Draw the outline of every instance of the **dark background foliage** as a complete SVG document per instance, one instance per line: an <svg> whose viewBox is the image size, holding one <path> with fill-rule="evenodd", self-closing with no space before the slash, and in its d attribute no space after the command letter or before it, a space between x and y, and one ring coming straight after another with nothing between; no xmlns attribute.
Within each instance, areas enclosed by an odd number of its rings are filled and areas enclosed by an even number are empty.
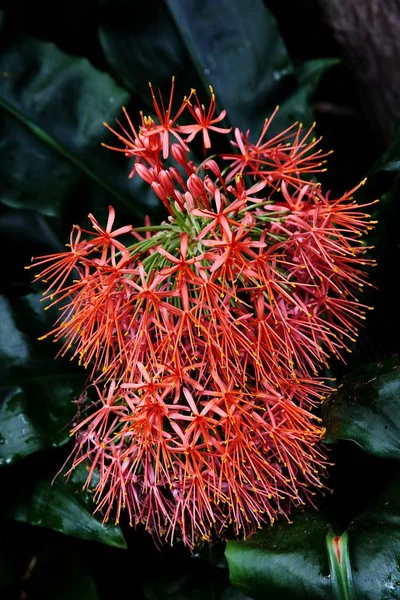
<svg viewBox="0 0 400 600"><path fill-rule="evenodd" d="M395 133L390 142L371 122L354 67L317 0L201 0L73 0L55 3L10 0L1 2L0 31L0 234L2 275L0 281L0 595L4 599L47 599L80 600L114 597L154 600L239 600L245 598L355 598L400 598L400 469L400 377L397 367L400 315L397 296L400 135ZM31 284L31 274L24 268L33 256L60 250L74 222L84 223L89 210L101 219L111 202L118 211L118 221L139 224L146 213L156 222L164 216L156 200L139 180L128 180L129 164L99 145L110 137L101 122L114 123L124 104L133 116L142 108L150 110L148 81L167 90L171 76L175 74L179 95L195 86L201 93L212 83L221 107L228 109L228 124L256 131L278 103L281 107L275 126L284 127L297 119L309 125L315 117L324 150L335 149L322 183L335 194L349 189L368 174L369 179L358 199L368 201L380 196L379 224L372 236L379 265L370 276L375 287L366 291L365 301L375 306L346 365L332 363L331 372L343 385L323 408L332 460L327 493L318 499L319 510L293 516L294 525L283 523L266 529L247 543L230 541L225 558L225 543L205 546L192 555L180 546L158 548L143 530L132 531L126 524L104 526L94 509L90 494L81 490L85 470L77 471L67 483L61 475L50 485L71 450L68 431L86 374L70 361L54 360L54 345L36 340L49 328L53 317L41 309L39 289ZM336 572L329 533L345 533L347 561Z"/></svg>

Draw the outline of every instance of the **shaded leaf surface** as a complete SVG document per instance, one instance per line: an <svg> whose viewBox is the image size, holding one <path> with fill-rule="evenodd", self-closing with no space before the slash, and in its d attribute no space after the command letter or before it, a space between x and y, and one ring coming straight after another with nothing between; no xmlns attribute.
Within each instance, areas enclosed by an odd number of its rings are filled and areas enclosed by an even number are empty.
<svg viewBox="0 0 400 600"><path fill-rule="evenodd" d="M270 132L274 133L298 120L311 123L310 98L323 72L337 61L330 59L310 60L296 74L275 20L260 0L253 1L244 10L241 0L225 0L216 4L209 0L199 3L194 0L168 0L165 4L159 0L151 0L145 4L153 18L144 25L139 15L143 7L141 2L135 3L117 2L123 18L112 20L111 16L100 28L99 35L105 53L111 65L127 87L139 95L148 106L150 96L147 90L148 79L165 90L169 88L171 76L175 74L178 100L194 86L203 99L211 83L216 94L220 109L227 109L229 124L244 130L251 129L255 137L277 104L283 105ZM115 10L115 3L105 2L110 11Z"/></svg>
<svg viewBox="0 0 400 600"><path fill-rule="evenodd" d="M69 56L59 50L52 44L27 38L6 44L0 53L0 94L1 118L3 130L0 142L0 191L1 201L13 207L31 208L53 217L65 213L76 195L81 195L83 204L90 208L94 202L100 199L125 205L132 213L137 212L133 189L128 179L129 163L99 146L105 135L103 121L113 122L115 117L120 114L121 106L129 101L129 94L117 86L110 76L97 70L85 59Z"/></svg>
<svg viewBox="0 0 400 600"><path fill-rule="evenodd" d="M202 84L193 67L189 53L178 33L165 3L159 0L149 0L132 3L124 0L103 0L105 14L99 29L99 38L107 59L126 87L137 95L144 107L152 105L148 85L149 81L163 89L169 90L172 76L176 79L176 96L179 101L192 87L201 88ZM144 9L152 16L144 23L141 17Z"/></svg>
<svg viewBox="0 0 400 600"><path fill-rule="evenodd" d="M327 431L325 441L329 443L338 440L350 440L358 444L367 452L376 456L400 460L400 367L393 368L390 362L387 366L372 366L360 371L358 375L345 378L337 392L330 397L324 406L323 416ZM384 371L389 368L389 372Z"/></svg>
<svg viewBox="0 0 400 600"><path fill-rule="evenodd" d="M36 339L50 328L51 321L40 303L40 294L32 294L9 302L4 296L0 297L0 464L8 464L38 450L48 447L63 445L68 439L68 425L77 410L72 401L80 395L84 386L86 376L85 372L65 360L54 360L55 346L48 342L40 342Z"/></svg>
<svg viewBox="0 0 400 600"><path fill-rule="evenodd" d="M75 469L68 481L61 474L52 482L54 475L41 477L34 483L32 488L25 490L19 495L16 504L8 509L7 515L19 521L27 522L32 525L50 528L70 536L103 543L120 548L126 548L126 542L119 526L107 525L103 524L99 515L92 515L95 508L90 492L81 490L88 473L83 465Z"/></svg>
<svg viewBox="0 0 400 600"><path fill-rule="evenodd" d="M245 542L229 540L226 552L232 583L238 586L241 591L256 599L279 600L286 597L295 600L315 599L328 600L332 597L330 586L328 561L325 551L325 539L328 527L327 520L315 512L307 514L297 514L293 524L282 522L265 529Z"/></svg>
<svg viewBox="0 0 400 600"><path fill-rule="evenodd" d="M196 69L206 86L211 82L222 107L227 109L230 122L241 129L256 132L262 127L265 118L295 85L292 66L286 48L278 30L275 20L268 11L261 0L256 0L250 3L244 11L240 0L224 0L216 4L210 0L199 3L194 0L167 0L167 4L179 32L188 50Z"/></svg>
<svg viewBox="0 0 400 600"><path fill-rule="evenodd" d="M392 481L365 513L354 519L348 530L350 541L350 553L353 566L353 576L355 581L358 598L369 600L397 600L400 596L400 474L398 468L393 470L394 476Z"/></svg>
<svg viewBox="0 0 400 600"><path fill-rule="evenodd" d="M250 129L256 138L266 119L279 103L282 107L269 131L273 134L299 120L311 125L312 113L310 106L310 98L323 72L337 61L330 59L320 59L306 63L296 74L275 19L261 0L256 0L248 4L245 11L240 0L224 0L217 3L207 0L199 4L196 0L167 0L167 4L199 75L203 80L206 87L211 83L223 108L228 109L228 119L232 125L244 131Z"/></svg>
<svg viewBox="0 0 400 600"><path fill-rule="evenodd" d="M399 559L400 555L400 474L397 465L394 469L394 477L362 514L353 520L347 530L348 542L343 550L348 556L340 556L339 566L343 571L342 582L330 576L327 558L332 549L332 531L338 536L342 535L330 518L311 511L293 515L293 524L281 523L264 530L245 542L228 542L226 553L232 583L253 598L275 600L286 597L301 600L333 599L394 600L399 599L400 581Z"/></svg>
<svg viewBox="0 0 400 600"><path fill-rule="evenodd" d="M295 121L299 121L310 127L314 119L311 101L321 78L323 74L338 63L337 59L328 58L308 60L295 69L295 73L297 85L291 94L282 101L278 115L277 126L272 130L276 133L282 128L289 126ZM323 151L330 150L322 144Z"/></svg>

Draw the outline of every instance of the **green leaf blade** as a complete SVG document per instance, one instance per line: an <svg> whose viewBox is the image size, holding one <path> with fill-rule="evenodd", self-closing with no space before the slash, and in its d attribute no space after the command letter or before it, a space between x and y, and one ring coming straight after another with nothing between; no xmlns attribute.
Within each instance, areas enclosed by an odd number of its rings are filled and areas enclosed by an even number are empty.
<svg viewBox="0 0 400 600"><path fill-rule="evenodd" d="M103 125L104 120L112 123L121 113L121 107L129 102L129 94L114 83L110 76L97 70L85 59L66 55L52 44L29 38L10 43L0 59L0 116L5 129L0 143L0 197L3 203L15 208L30 208L50 217L58 217L67 210L70 202L80 192L85 193L88 202L87 179L94 184L94 194L107 198L106 203L115 202L137 217L142 215L135 189L128 177L129 163L99 145L107 135ZM73 102L66 103L65 98L72 98Z"/></svg>
<svg viewBox="0 0 400 600"><path fill-rule="evenodd" d="M276 600L289 597L295 600L317 599L328 600L332 597L330 588L329 571L325 548L325 540L328 524L317 512L308 514L297 514L293 524L283 522L264 529L245 542L237 541L228 541L226 555L229 566L231 581L244 593L258 600L265 598Z"/></svg>
<svg viewBox="0 0 400 600"><path fill-rule="evenodd" d="M72 403L81 393L85 385L86 375L84 370L64 360L54 360L54 345L48 342L39 342L37 338L51 328L51 315L43 311L39 293L30 295L10 301L0 296L0 318L2 323L0 338L0 465L8 465L42 449L61 446L68 442L70 423L76 413L76 406Z"/></svg>
<svg viewBox="0 0 400 600"><path fill-rule="evenodd" d="M326 442L331 443L338 440L349 440L355 442L367 452L379 457L400 460L400 368L396 367L388 372L380 375L378 371L366 369L365 374L360 373L357 377L350 377L344 380L338 391L330 397L323 407L323 417L326 428Z"/></svg>
<svg viewBox="0 0 400 600"><path fill-rule="evenodd" d="M33 488L20 495L14 506L8 510L7 515L16 520L26 522L32 525L49 528L70 536L102 543L119 548L126 548L126 541L119 526L103 524L99 515L94 516L93 512L95 508L91 495L82 489L88 473L82 464L73 473L67 482L62 475L56 476L45 476L39 479L34 483Z"/></svg>

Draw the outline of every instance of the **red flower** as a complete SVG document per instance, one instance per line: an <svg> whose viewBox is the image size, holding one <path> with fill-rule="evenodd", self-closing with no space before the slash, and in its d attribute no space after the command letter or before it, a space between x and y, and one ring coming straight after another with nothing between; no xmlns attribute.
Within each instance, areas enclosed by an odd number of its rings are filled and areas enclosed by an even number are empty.
<svg viewBox="0 0 400 600"><path fill-rule="evenodd" d="M249 138L250 132L243 133L236 128L234 132L236 142L230 142L239 150L241 154L225 154L221 157L231 163L231 169L226 177L228 181L237 174L245 172L264 180L276 190L283 180L297 187L301 184L303 175L324 171L325 159L331 152L323 154L321 150L314 150L321 139L308 140L314 129L315 124L303 134L303 124L293 124L284 131L265 141L265 137L274 118L278 112L279 106L265 122L257 143L252 143Z"/></svg>
<svg viewBox="0 0 400 600"><path fill-rule="evenodd" d="M89 368L98 399L72 431L77 439L72 468L84 461L90 465L86 485L94 487L94 500L106 519L127 510L132 525L142 522L157 539L182 540L192 548L198 541L231 534L246 536L262 525L306 502L313 502L314 488L321 488L327 458L318 443L325 431L312 410L330 391L329 383L317 375L331 355L342 357L354 340L367 308L358 302L358 293L366 282L365 267L372 264L360 239L374 224L351 197L357 188L340 198L331 199L316 182L303 179L320 168L321 155L302 128L294 126L268 140L269 119L255 145L237 129L234 143L241 153L221 157L232 162L227 179L214 158L197 167L187 159L186 145L202 130L205 148L209 145L208 132L225 114L214 119L215 101L213 94L208 112L198 103L193 107L187 98L172 118L173 84L167 110L154 99L159 125L143 117L139 133L119 135L129 158L135 157L135 172L151 186L169 211L168 221L159 226L121 227L113 231L115 215L111 207L105 229L90 215L93 232L74 227L68 251L34 260L42 271L37 277L49 286L44 298L60 306L60 316L51 334L64 342L60 352L70 352ZM169 154L170 134L176 137L186 127L186 142L172 145L171 155L181 169L166 166L163 159ZM177 126L178 117L185 109L197 122L190 126ZM253 184L246 187L246 175L253 177ZM269 197L258 196L269 186Z"/></svg>
<svg viewBox="0 0 400 600"><path fill-rule="evenodd" d="M165 108L161 94L160 95L160 105L158 102L154 93L151 83L149 84L152 96L154 109L159 123L155 125L150 119L148 122L148 129L142 133L146 136L152 136L159 134L162 141L163 153L163 159L168 158L170 143L169 134L172 134L179 142L185 150L189 150L187 146L179 134L179 128L175 124L177 120L190 101L190 97L184 99L180 107L172 118L172 108L175 82L175 78L173 76L172 80L170 96L167 108Z"/></svg>
<svg viewBox="0 0 400 600"><path fill-rule="evenodd" d="M193 89L191 93L195 96L196 104L194 107L188 100L188 108L196 123L191 125L187 125L179 126L178 130L182 133L189 134L188 138L185 141L189 143L196 137L197 133L202 132L204 148L208 149L211 148L211 143L208 131L211 130L224 134L230 133L231 128L226 128L216 127L215 124L223 120L226 115L226 110L223 110L215 119L214 116L216 109L216 99L212 88L210 85L211 98L208 110L200 102L195 91Z"/></svg>

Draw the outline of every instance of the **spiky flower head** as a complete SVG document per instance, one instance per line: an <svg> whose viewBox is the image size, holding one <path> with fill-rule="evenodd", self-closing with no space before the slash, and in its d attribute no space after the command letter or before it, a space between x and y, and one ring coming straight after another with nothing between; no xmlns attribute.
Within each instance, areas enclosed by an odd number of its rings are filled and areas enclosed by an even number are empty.
<svg viewBox="0 0 400 600"><path fill-rule="evenodd" d="M234 130L233 153L207 158L198 166L189 159L190 142L199 135L206 152L211 146L210 131L227 136L231 130L220 126L226 111L215 117L216 103L212 88L209 109L200 103L193 89L173 113L173 83L167 109L151 88L156 118L142 116L136 129L125 110L126 125L112 131L123 145L117 149L134 162L131 175L139 176L150 185L170 214L160 226L114 227L115 213L111 206L105 228L90 214L91 232L74 225L67 252L34 259L41 271L37 278L49 282L45 298L60 308L60 316L50 335L63 343L60 354L71 353L90 371L90 385L99 397L72 430L76 437L72 469L82 462L88 464L87 486L93 487L98 510L117 521L125 508L132 524L143 523L154 536L172 542L178 538L191 547L214 536L250 535L256 528L312 500L328 462L319 441L325 432L313 410L330 390L329 382L318 375L330 356L341 357L354 341L366 310L357 297L365 282L366 248L361 238L373 224L352 197L358 186L338 199L329 197L312 177L326 167L312 130L295 124L276 136L267 138L271 119L266 121L258 140L251 143L249 134ZM194 120L193 124L177 124L183 114Z"/></svg>

